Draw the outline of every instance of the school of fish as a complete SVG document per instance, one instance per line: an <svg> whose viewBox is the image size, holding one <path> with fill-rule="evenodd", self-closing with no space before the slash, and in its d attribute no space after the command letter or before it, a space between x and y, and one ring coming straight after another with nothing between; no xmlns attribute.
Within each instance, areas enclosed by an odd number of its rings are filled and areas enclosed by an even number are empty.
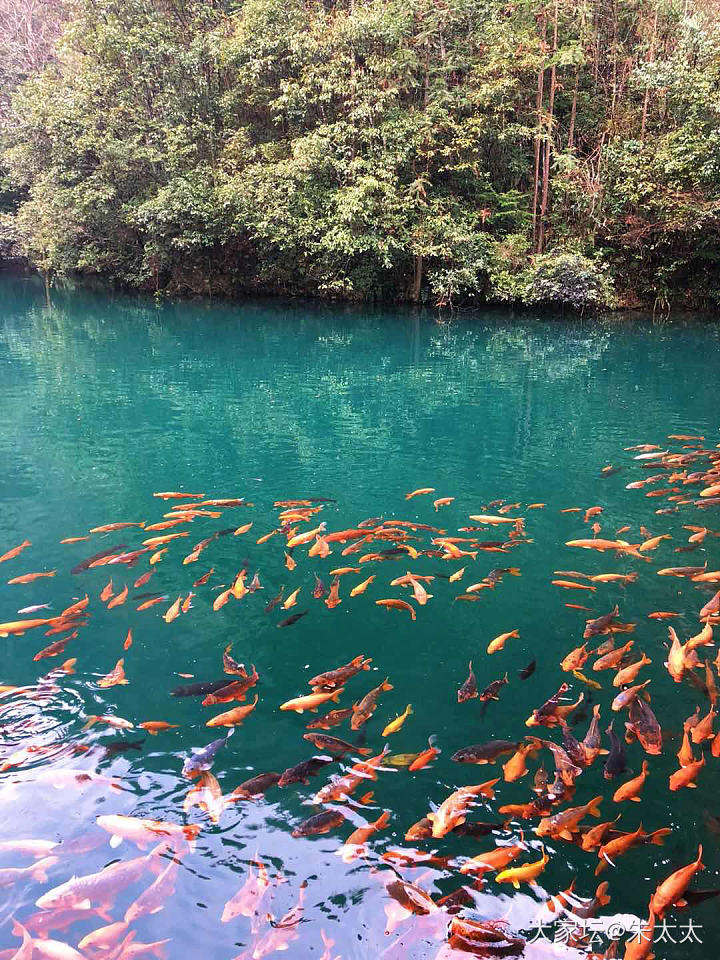
<svg viewBox="0 0 720 960"><path fill-rule="evenodd" d="M524 670L503 667L503 650L522 641L515 625L456 650L459 680L452 691L429 687L387 709L388 694L402 684L362 651L343 665L328 649L326 662L310 665L313 676L278 702L263 693L263 668L236 660L231 643L223 650L217 679L180 684L168 693L167 716L119 717L112 708L112 687L144 682L133 670L133 648L150 616L171 636L174 622L202 604L219 616L241 616L243 605L258 604L280 629L310 630L315 609L383 607L389 617L421 618L428 604L476 603L480 611L487 591L510 591L534 542L532 517L547 504L496 501L467 504L466 523L452 533L438 525L443 509L459 500L424 486L404 494L413 516L361 518L347 529L332 529L329 498L305 497L275 501L276 523L257 530L251 501L182 491L155 492L153 502L165 510L155 521L113 520L60 542L73 545L120 532L126 543L105 547L71 568L66 606L55 613L49 604L22 605L0 625L0 638L24 637L30 661L53 664L29 686L4 675L0 689L0 789L11 789L15 778L41 758L48 783L69 790L92 782L105 801L86 843L133 851L87 875L73 862L84 846L30 835L0 841L0 889L26 884L32 896L7 919L16 945L0 953L0 959L119 960L184 956L180 937L141 943L135 923L165 909L204 832L218 829L230 810L300 790L309 816L291 824L291 838L332 835L340 861L366 870L369 881L383 890L387 941L404 957L523 956L528 934L478 907L479 893L527 890L552 917L600 917L612 901L614 872L632 869L633 847L664 844L677 825L647 822L640 813L646 791L707 790L720 769L720 727L715 727L720 653L714 655L714 629L720 625L720 530L711 527L720 506L720 449L697 435L673 434L663 446L644 442L624 449L622 466L603 466L600 477L634 474L625 488L650 499L646 525L602 526L606 507L586 504L562 508L556 527L575 533L557 546L567 560L548 577L561 602L577 613L577 633L556 663L539 647ZM177 765L185 795L172 820L122 814L112 808L124 790L122 778L105 776L85 735L106 727L124 736L135 730L157 739L176 729L171 706L177 698L194 698L208 736ZM336 960L342 955L325 927L308 921L304 910L313 878L300 882L290 908L274 914L276 893L289 880L261 853L262 838L236 889L229 889L219 924L247 922L246 946L231 960L257 960L277 952ZM67 743L44 743L18 707L50 708L65 679L82 668L72 648L100 604L108 610L132 605L137 614L125 636L102 640L108 671L88 680L103 705ZM281 771L261 770L239 782L221 783L212 771L216 755L230 756L261 711L282 711L297 745L297 763ZM648 898L643 931L720 893L696 886L703 869L701 844L692 860L635 880ZM387 775L421 779L443 750L458 771L444 795L428 789L426 816L414 823L381 800ZM430 695L455 703L457 742L419 741L413 753L392 753L392 737L402 729L407 736ZM503 738L471 743L479 711L501 715L504 696L526 701L522 686L541 670L547 698L529 705L525 726L504 729ZM646 623L624 622L621 600L602 600L608 589L638 592L649 577L667 578L668 610L648 610ZM25 539L0 554L0 570L22 603L22 586L62 576L61 570L33 570L33 544ZM545 892L541 877L553 858L593 863L598 885L579 892L570 873L567 889ZM565 945L589 957L650 958L654 951L651 937L629 937L600 953L590 937L579 932ZM253 544L262 560L222 570L212 551L221 537ZM683 683L698 701L690 716L671 715L668 704ZM76 588L84 574L102 566L108 580L97 596ZM145 590L160 568L176 571L174 592ZM231 523L191 545L193 529L219 517ZM602 770L603 792L584 787L582 776L595 765ZM110 743L104 756L144 747L141 739ZM592 551L607 568L600 573L575 570ZM661 529L666 516L681 519L684 541ZM698 624L691 636L678 631L673 622L688 614ZM433 886L436 875L455 881L451 892L439 897ZM672 559L671 552L696 553L703 561L688 566ZM664 664L663 680L642 678L652 662ZM678 601L678 580L689 586L692 610ZM118 912L116 895L131 888L135 899ZM574 728L580 717L588 719L582 739ZM494 553L511 555L493 568ZM462 853L449 843L462 837Z"/></svg>

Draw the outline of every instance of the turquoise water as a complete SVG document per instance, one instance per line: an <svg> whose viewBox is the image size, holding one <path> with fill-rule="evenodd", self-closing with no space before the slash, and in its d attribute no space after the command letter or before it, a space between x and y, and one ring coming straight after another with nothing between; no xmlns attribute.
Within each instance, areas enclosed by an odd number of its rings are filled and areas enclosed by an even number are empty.
<svg viewBox="0 0 720 960"><path fill-rule="evenodd" d="M599 761L579 778L573 806L603 793L603 820L619 814L621 829L672 827L664 846L636 847L605 873L612 899L602 915L643 915L656 882L693 858L701 840L706 868L693 885L717 887L720 856L707 814L720 814L715 788L718 762L709 756L695 791L667 792L684 719L708 701L690 684L675 685L663 668L667 624L646 619L651 610L678 611L674 625L683 638L697 632L697 611L712 593L682 580L655 576L660 566L718 564L720 541L710 537L693 553L674 553L688 538L683 522L720 528L716 509L655 515L666 503L624 486L647 475L623 448L645 442L663 444L668 433L701 434L716 445L718 326L697 323L589 322L482 314L441 322L431 313L273 302L168 305L84 292L53 292L50 305L34 279L0 279L0 553L28 538L33 546L0 567L0 621L14 620L23 606L52 603L51 617L88 592L90 619L59 659L32 660L48 640L40 629L2 640L2 684L28 685L70 656L77 665L41 702L21 696L2 701L2 754L38 743L92 748L71 756L34 754L0 775L0 841L30 837L62 842L45 883L27 875L0 889L0 949L19 945L10 918L27 921L40 894L68 879L139 854L130 840L112 848L94 820L105 813L203 824L195 850L185 853L165 908L132 924L138 942L169 940L167 957L250 957L259 938L302 897L303 912L286 957L322 957L321 931L336 942L327 957L437 956L448 918L410 919L385 935L386 884L394 878L382 853L413 846L462 860L518 835L519 823L494 835L405 843L404 832L456 787L503 775L499 767L452 764L455 749L494 738L521 739L526 716L569 678L575 699L586 686L560 671L559 660L580 642L585 619L620 605L621 620L637 623L634 650L651 656L652 705L667 737L662 757L652 757L641 804L614 804ZM179 772L189 751L215 738L204 722L217 709L169 693L178 684L222 679L222 650L232 642L234 658L257 667L259 704L216 757L213 770L225 795L257 772L280 771L318 752L302 738L310 716L278 711L280 703L309 690L306 680L363 652L374 669L350 680L341 704L346 707L388 676L393 686L364 730L372 752L418 753L433 733L442 752L431 767L412 773L402 767L379 773L369 804L347 807L350 822L322 836L292 838L290 831L320 808L308 802L329 774L226 808L216 826L198 808L182 813L189 782ZM279 536L257 546L256 538L278 526L274 500L331 497L319 516L333 532L375 516L441 526L451 535L494 500L546 503L544 510L519 510L532 543L469 560L461 585L437 577L416 617L375 606L374 599L410 595L388 581L406 572L448 575L466 561L393 558L341 578L341 605L332 610L311 597L314 573L356 563L359 554L310 560L300 546L295 571L286 570ZM170 544L152 579L111 611L98 599L111 574L117 591L148 569L146 554L131 571L119 565L70 574L80 560L119 544L136 549L145 536L134 527L61 546L61 538L85 536L91 527L118 521L158 522L174 503L151 496L161 490L203 492L210 498L244 497L255 505L192 521L189 537ZM548 841L549 862L538 887L485 884L477 899L477 919L506 917L527 928L542 902L576 880L576 893L592 896L597 856L562 841ZM629 523L631 542L640 542L639 525L671 535L646 562L565 548L565 540L591 535L581 515L560 509L601 505L602 537ZM255 858L266 864L273 883L254 922L244 916L221 924L223 905L241 887ZM569 593L549 584L554 570L639 572L637 583ZM336 851L351 829L389 809L390 826L370 839L368 855L345 865ZM497 784L497 800L475 809L472 819L502 822L497 806L529 801L537 757L524 780ZM455 867L396 867L437 899L465 882ZM212 612L211 602L246 562L250 576L258 569L264 590ZM509 672L498 703L456 702L472 656L480 688ZM154 737L85 721L99 713L179 725ZM521 568L474 603L452 602L464 587L505 565ZM701 924L704 944L719 943L716 900L672 917ZM212 566L216 572L185 614L167 625L161 613ZM214 532L254 521L249 534L219 537L192 566L181 563L192 545ZM91 782L69 784L56 772L64 767L116 778L122 790ZM150 873L115 896L110 916L117 921L154 875ZM105 921L83 916L54 936L73 945ZM303 589L293 610L262 612L281 586ZM129 684L109 688L96 685L122 655ZM168 602L137 613L133 595L153 590L169 595ZM601 673L602 691L591 691L608 725L612 674ZM25 585L5 585L12 576L55 568L57 576ZM490 658L484 651L493 636L517 628L521 634ZM384 739L381 730L410 702L414 711L399 732ZM102 746L121 739L143 740L140 749L107 757ZM669 957L701 956L707 947L686 944L662 948ZM1 853L0 869L32 864L27 855ZM350 587L372 573L378 577L363 596L349 598ZM287 630L275 627L284 616L308 609L309 614ZM627 764L637 774L645 753L632 743ZM422 486L438 492L406 502L404 494ZM524 682L516 673L534 658L538 670ZM347 723L328 732L354 740ZM457 498L435 514L432 499ZM540 849L525 821L533 861ZM611 463L621 471L603 479L600 470ZM567 608L567 602L587 605L593 614ZM492 527L481 539L504 539ZM572 728L584 737L587 717ZM122 652L128 628L135 643ZM537 944L525 956L547 955Z"/></svg>

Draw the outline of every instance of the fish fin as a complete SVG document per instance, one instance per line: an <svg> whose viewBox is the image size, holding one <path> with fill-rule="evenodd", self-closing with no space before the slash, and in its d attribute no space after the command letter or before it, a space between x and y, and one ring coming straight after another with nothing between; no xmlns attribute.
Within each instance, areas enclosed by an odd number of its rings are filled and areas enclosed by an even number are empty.
<svg viewBox="0 0 720 960"><path fill-rule="evenodd" d="M629 798L632 802L641 802L641 798L636 796L633 796Z"/></svg>
<svg viewBox="0 0 720 960"><path fill-rule="evenodd" d="M688 789L695 789L697 788L697 784L693 783L689 783L686 785Z"/></svg>
<svg viewBox="0 0 720 960"><path fill-rule="evenodd" d="M684 899L679 899L681 900L676 901L674 905L674 906L682 908L687 906L688 902Z"/></svg>
<svg viewBox="0 0 720 960"><path fill-rule="evenodd" d="M122 837L115 834L111 836L110 841L109 840L110 845L113 849L118 847L122 842Z"/></svg>
<svg viewBox="0 0 720 960"><path fill-rule="evenodd" d="M429 821L434 821L435 817L435 813L431 812L430 811L427 815L426 813L426 819L431 820Z"/></svg>
<svg viewBox="0 0 720 960"><path fill-rule="evenodd" d="M515 880L513 882L513 887L517 890L521 889L520 888L520 884L519 881Z"/></svg>
<svg viewBox="0 0 720 960"><path fill-rule="evenodd" d="M566 840L571 841L573 837L572 833L568 830L562 830L558 835L562 838Z"/></svg>

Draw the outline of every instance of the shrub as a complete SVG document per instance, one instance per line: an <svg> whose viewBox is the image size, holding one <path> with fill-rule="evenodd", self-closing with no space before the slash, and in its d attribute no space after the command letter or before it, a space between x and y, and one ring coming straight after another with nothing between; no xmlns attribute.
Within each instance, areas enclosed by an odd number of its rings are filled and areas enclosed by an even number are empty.
<svg viewBox="0 0 720 960"><path fill-rule="evenodd" d="M610 307L613 302L613 285L606 266L599 261L575 252L556 250L535 257L529 275L524 298L527 303L569 306L580 311L590 308Z"/></svg>

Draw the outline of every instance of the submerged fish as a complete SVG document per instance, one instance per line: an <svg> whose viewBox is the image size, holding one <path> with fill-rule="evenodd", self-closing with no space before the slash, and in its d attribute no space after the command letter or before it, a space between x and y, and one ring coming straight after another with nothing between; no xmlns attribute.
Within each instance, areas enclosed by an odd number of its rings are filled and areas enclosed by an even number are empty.
<svg viewBox="0 0 720 960"><path fill-rule="evenodd" d="M171 691L171 695L177 697L185 697L206 696L215 692L228 685L227 677L219 680L204 682L197 682L187 685L183 685L176 687Z"/></svg>
<svg viewBox="0 0 720 960"><path fill-rule="evenodd" d="M225 737L213 741L203 748L194 748L190 757L185 760L182 770L182 775L186 777L191 778L198 776L203 772L211 769L215 756L222 746L224 746L235 731L235 727L230 727Z"/></svg>
<svg viewBox="0 0 720 960"><path fill-rule="evenodd" d="M337 668L319 674L312 677L308 682L311 687L321 689L334 689L342 686L352 677L361 671L366 670L370 670L371 659L365 659L363 655L359 655L346 664Z"/></svg>
<svg viewBox="0 0 720 960"><path fill-rule="evenodd" d="M370 748L360 747L336 737L328 735L315 733L308 733L303 735L303 739L307 740L313 744L318 750L325 750L340 757L344 756L347 753L354 752L364 755L369 755L373 752Z"/></svg>
<svg viewBox="0 0 720 960"><path fill-rule="evenodd" d="M384 737L397 732L401 729L409 715L413 714L412 706L408 704L405 711L401 714L397 715L395 719L389 722L382 731L382 736Z"/></svg>
<svg viewBox="0 0 720 960"><path fill-rule="evenodd" d="M467 678L459 689L457 695L457 699L458 703L463 703L478 696L477 683L475 675L473 671L472 660L469 660L469 674Z"/></svg>
<svg viewBox="0 0 720 960"><path fill-rule="evenodd" d="M113 864L95 873L82 876L76 876L41 895L36 901L36 906L42 909L51 910L66 908L79 908L88 902L97 904L106 908L112 908L118 893L131 884L137 882L149 868L154 852L149 855Z"/></svg>
<svg viewBox="0 0 720 960"><path fill-rule="evenodd" d="M294 783L301 783L308 784L310 777L316 776L326 765L333 762L333 758L328 756L314 756L306 760L286 769L281 775L278 781L278 786L283 787L288 786Z"/></svg>
<svg viewBox="0 0 720 960"><path fill-rule="evenodd" d="M15 547L10 549L0 556L0 563L13 559L19 555L23 550L32 545L30 540L24 540L22 543Z"/></svg>
<svg viewBox="0 0 720 960"><path fill-rule="evenodd" d="M276 627L281 628L291 626L297 622L310 611L306 610L304 611L298 612L292 615L278 623Z"/></svg>
<svg viewBox="0 0 720 960"><path fill-rule="evenodd" d="M613 728L614 721L612 721L606 731L610 739L611 745L611 749L604 766L604 774L606 779L611 779L625 772L627 768L625 751L620 741L614 733Z"/></svg>
<svg viewBox="0 0 720 960"><path fill-rule="evenodd" d="M297 838L326 833L339 826L344 822L345 818L344 814L338 810L329 810L313 815L304 821L291 831L291 836Z"/></svg>
<svg viewBox="0 0 720 960"><path fill-rule="evenodd" d="M71 574L76 575L81 573L89 569L91 565L97 561L117 554L125 548L126 544L120 544L104 550L81 562L71 569Z"/></svg>
<svg viewBox="0 0 720 960"><path fill-rule="evenodd" d="M513 753L519 745L518 741L498 740L492 740L485 743L469 746L456 751L451 757L452 761L460 763L485 764L491 763L504 754Z"/></svg>
<svg viewBox="0 0 720 960"><path fill-rule="evenodd" d="M518 671L518 674L521 680L527 679L532 676L536 669L536 660L533 659L526 667Z"/></svg>
<svg viewBox="0 0 720 960"><path fill-rule="evenodd" d="M500 691L504 685L509 684L507 672L504 677L491 682L479 695L479 699L483 702L486 703L492 700L499 700L499 695Z"/></svg>
<svg viewBox="0 0 720 960"><path fill-rule="evenodd" d="M393 686L388 681L387 677L383 682L375 688L370 691L359 701L353 705L353 712L351 722L351 729L357 730L370 719L377 706L377 701L381 693L392 690Z"/></svg>

